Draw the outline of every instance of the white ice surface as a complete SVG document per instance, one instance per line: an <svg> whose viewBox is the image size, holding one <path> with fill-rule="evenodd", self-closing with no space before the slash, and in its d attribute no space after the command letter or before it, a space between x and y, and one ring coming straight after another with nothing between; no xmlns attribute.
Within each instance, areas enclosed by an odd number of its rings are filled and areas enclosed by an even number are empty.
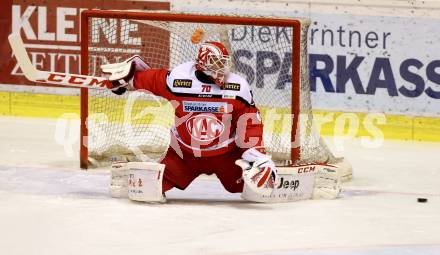
<svg viewBox="0 0 440 255"><path fill-rule="evenodd" d="M238 195L226 193L216 179L206 177L200 178L184 191L174 190L167 193L169 203L161 205L144 204L110 198L108 194L108 172L104 170L79 171L77 152L73 158L65 156L64 147L54 142L55 120L6 118L2 117L0 124L0 254L10 255L57 254L259 254L296 255L300 254L337 255L429 255L440 254L440 144L431 143L387 142L378 149L363 148L358 139L344 142L345 150L339 153L345 155L355 167L355 177L352 182L345 184L342 198L331 201L314 200L280 204L254 204L241 201ZM428 203L416 203L417 197L425 197L429 199Z"/></svg>

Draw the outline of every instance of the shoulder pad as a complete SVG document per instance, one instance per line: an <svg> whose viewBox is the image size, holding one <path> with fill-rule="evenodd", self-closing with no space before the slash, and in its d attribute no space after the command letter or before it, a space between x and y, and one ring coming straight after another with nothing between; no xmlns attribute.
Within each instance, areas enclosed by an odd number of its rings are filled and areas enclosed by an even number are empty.
<svg viewBox="0 0 440 255"><path fill-rule="evenodd" d="M194 71L195 67L195 63L191 61L192 62L189 62L183 63L173 68L169 73L167 77L167 83L169 87L172 87L173 84L172 84L175 79L189 78L193 76Z"/></svg>
<svg viewBox="0 0 440 255"><path fill-rule="evenodd" d="M236 95L242 98L249 104L253 104L253 99L250 85L248 83L244 78L239 75L234 73L230 73L227 78L222 90L227 91L234 91Z"/></svg>

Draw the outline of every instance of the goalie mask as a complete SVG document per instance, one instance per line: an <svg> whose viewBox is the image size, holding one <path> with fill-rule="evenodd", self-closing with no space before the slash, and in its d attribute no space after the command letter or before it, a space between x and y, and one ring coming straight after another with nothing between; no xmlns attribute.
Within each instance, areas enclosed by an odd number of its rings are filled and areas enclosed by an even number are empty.
<svg viewBox="0 0 440 255"><path fill-rule="evenodd" d="M216 84L220 87L224 85L226 76L229 72L231 64L231 59L227 50L224 45L218 42L204 42L199 49L198 54L196 61L196 69L201 71L212 78Z"/></svg>

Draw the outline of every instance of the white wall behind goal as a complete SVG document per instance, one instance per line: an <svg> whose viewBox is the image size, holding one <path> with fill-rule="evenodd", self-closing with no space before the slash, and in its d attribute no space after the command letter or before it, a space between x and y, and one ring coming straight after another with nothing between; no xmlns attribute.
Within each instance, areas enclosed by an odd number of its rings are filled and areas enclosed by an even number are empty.
<svg viewBox="0 0 440 255"><path fill-rule="evenodd" d="M440 117L440 53L438 43L440 39L440 1L415 1L393 0L386 1L370 0L341 0L336 4L329 0L298 0L294 1L272 0L257 0L253 1L223 0L212 1L190 0L183 1L171 0L172 10L212 13L262 14L274 16L307 17L313 21L308 34L312 92L314 108L339 111L378 112L419 116Z"/></svg>

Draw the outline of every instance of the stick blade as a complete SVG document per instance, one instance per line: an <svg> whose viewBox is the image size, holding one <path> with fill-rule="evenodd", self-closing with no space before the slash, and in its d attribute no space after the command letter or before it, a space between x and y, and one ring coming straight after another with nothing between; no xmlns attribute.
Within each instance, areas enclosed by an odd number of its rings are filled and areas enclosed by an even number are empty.
<svg viewBox="0 0 440 255"><path fill-rule="evenodd" d="M25 77L29 80L35 82L43 77L38 77L38 73L37 69L33 66L30 60L21 37L20 36L19 34L13 33L8 36L9 43L11 47L17 61L17 62L21 69Z"/></svg>

